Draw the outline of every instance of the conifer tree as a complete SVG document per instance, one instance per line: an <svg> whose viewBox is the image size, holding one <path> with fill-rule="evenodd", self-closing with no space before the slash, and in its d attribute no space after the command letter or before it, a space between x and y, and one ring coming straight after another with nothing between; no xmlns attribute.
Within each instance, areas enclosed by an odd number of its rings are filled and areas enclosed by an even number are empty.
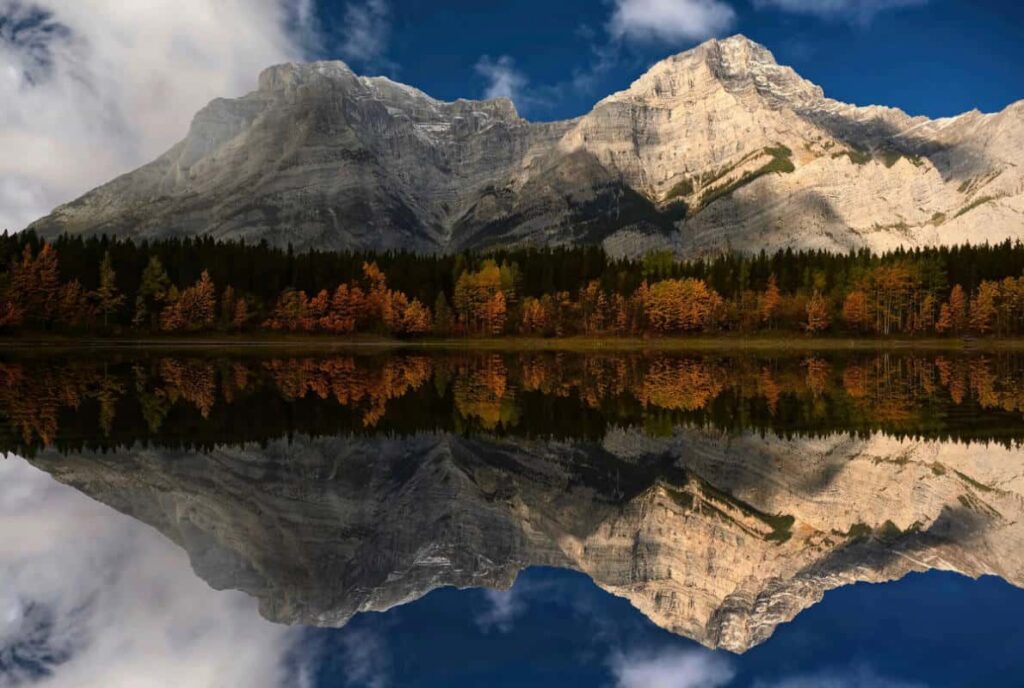
<svg viewBox="0 0 1024 688"><path fill-rule="evenodd" d="M109 317L117 314L125 301L125 297L118 289L116 285L116 273L113 268L111 253L106 251L100 266L99 285L94 294L98 312L102 314L104 327L108 325Z"/></svg>
<svg viewBox="0 0 1024 688"><path fill-rule="evenodd" d="M231 324L235 315L236 301L235 291L232 286L228 285L223 290L220 303L220 320L221 324L226 326Z"/></svg>
<svg viewBox="0 0 1024 688"><path fill-rule="evenodd" d="M452 327L452 313L446 297L443 291L439 291L434 306L434 319L433 328L435 333L439 335L447 335L451 333Z"/></svg>
<svg viewBox="0 0 1024 688"><path fill-rule="evenodd" d="M171 289L171 282L159 258L153 254L149 260L142 274L140 284L135 301L135 312L132 324L138 327L148 325L152 330L157 328L160 312L169 300Z"/></svg>

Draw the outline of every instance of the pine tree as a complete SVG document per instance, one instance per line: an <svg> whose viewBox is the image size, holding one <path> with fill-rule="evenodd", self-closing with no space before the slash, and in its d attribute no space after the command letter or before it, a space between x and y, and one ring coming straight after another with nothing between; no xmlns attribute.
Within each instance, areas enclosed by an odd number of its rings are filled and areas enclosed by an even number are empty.
<svg viewBox="0 0 1024 688"><path fill-rule="evenodd" d="M88 296L77 279L62 285L57 319L66 327L76 327L89 322L94 314L88 300Z"/></svg>
<svg viewBox="0 0 1024 688"><path fill-rule="evenodd" d="M125 297L118 289L116 285L116 274L113 268L111 253L106 251L100 266L99 285L94 294L98 312L102 314L104 327L108 325L109 317L117 314L125 301Z"/></svg>
<svg viewBox="0 0 1024 688"><path fill-rule="evenodd" d="M148 325L152 330L157 328L161 309L168 303L171 289L171 282L159 258L154 255L149 260L142 274L135 302L135 312L132 324L138 327Z"/></svg>
<svg viewBox="0 0 1024 688"><path fill-rule="evenodd" d="M452 312L447 300L443 291L439 291L434 306L434 319L433 328L435 333L439 335L445 336L450 334L452 329Z"/></svg>
<svg viewBox="0 0 1024 688"><path fill-rule="evenodd" d="M226 326L231 324L234 317L236 305L236 298L234 290L232 286L228 285L223 290L220 303L220 321L222 325Z"/></svg>

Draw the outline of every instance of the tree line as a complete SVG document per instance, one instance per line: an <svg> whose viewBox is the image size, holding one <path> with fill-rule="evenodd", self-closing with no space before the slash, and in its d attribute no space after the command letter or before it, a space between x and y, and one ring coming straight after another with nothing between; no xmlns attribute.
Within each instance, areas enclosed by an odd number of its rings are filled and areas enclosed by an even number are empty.
<svg viewBox="0 0 1024 688"><path fill-rule="evenodd" d="M111 333L266 331L335 334L372 333L399 336L635 336L764 331L866 335L1018 335L1024 333L1024 246L1020 243L892 251L878 256L869 252L785 251L752 255L726 254L684 262L667 252L654 252L639 259L612 259L598 247L523 249L439 256L410 253L308 252L200 238L138 243L104 237L62 237L49 244L30 233L0 235L0 331Z"/></svg>
<svg viewBox="0 0 1024 688"><path fill-rule="evenodd" d="M288 437L295 434L393 436L440 430L521 437L602 440L610 428L635 427L655 436L672 435L678 426L711 427L721 432L763 431L782 435L827 436L841 431L869 435L879 430L902 437L995 441L1019 446L1024 437L1024 358L1011 355L975 356L868 355L756 357L689 356L663 352L567 355L560 352L530 352L512 355L447 350L442 352L327 357L121 356L0 360L0 450L28 455L48 445L67 449L153 446L203 448Z"/></svg>

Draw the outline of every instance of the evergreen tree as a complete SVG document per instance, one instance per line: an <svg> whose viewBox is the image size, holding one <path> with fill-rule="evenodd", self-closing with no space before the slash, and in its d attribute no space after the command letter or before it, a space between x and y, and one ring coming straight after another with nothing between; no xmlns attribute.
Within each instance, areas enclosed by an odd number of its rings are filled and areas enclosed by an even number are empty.
<svg viewBox="0 0 1024 688"><path fill-rule="evenodd" d="M159 313L168 300L171 288L171 283L166 271L159 257L153 254L149 260L143 272L135 301L135 314L133 318L133 325L139 327L148 325L152 329L156 329L159 322Z"/></svg>
<svg viewBox="0 0 1024 688"><path fill-rule="evenodd" d="M439 291L435 300L434 309L434 333L445 336L451 334L452 328L452 313L446 297L443 291Z"/></svg>
<svg viewBox="0 0 1024 688"><path fill-rule="evenodd" d="M227 285L223 290L220 303L220 321L222 325L227 326L232 324L236 310L236 298L234 289L231 285Z"/></svg>
<svg viewBox="0 0 1024 688"><path fill-rule="evenodd" d="M99 285L94 294L98 312L102 314L104 327L108 325L109 317L117 314L125 301L125 297L118 289L116 283L116 273L113 268L113 264L110 252L107 250L100 265L99 276Z"/></svg>

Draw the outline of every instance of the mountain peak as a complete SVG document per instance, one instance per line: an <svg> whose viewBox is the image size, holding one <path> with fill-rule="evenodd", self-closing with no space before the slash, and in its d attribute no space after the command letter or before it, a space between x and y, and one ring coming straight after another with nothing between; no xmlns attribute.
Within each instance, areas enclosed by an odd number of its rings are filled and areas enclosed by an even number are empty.
<svg viewBox="0 0 1024 688"><path fill-rule="evenodd" d="M711 38L691 48L668 57L655 64L652 69L662 65L666 66L705 62L718 69L724 69L734 72L741 72L751 69L755 65L763 65L778 66L776 59L767 47L741 34L736 34L726 38Z"/></svg>
<svg viewBox="0 0 1024 688"><path fill-rule="evenodd" d="M690 256L721 249L754 250L787 246L841 250L1002 240L1021 237L1023 109L1011 106L1002 117L971 115L934 122L880 106L858 107L832 100L757 42L737 35L708 41L655 64L625 91L609 96L586 115L561 122L527 123L508 99L442 101L385 77L363 77L339 61L276 65L262 72L257 92L235 99L217 99L197 114L186 138L151 164L111 182L31 225L40 233L124 234L140 238L205 234L307 248L446 251L507 245L600 242L611 252L634 255L665 247Z"/></svg>
<svg viewBox="0 0 1024 688"><path fill-rule="evenodd" d="M757 101L766 101L771 108L801 105L822 99L824 94L821 88L799 76L792 68L778 64L773 54L764 46L740 34L722 39L710 39L688 50L668 57L654 64L626 90L609 96L604 102L643 100L672 98L682 94L697 95L715 88L723 88L743 100L751 98L750 105L755 108Z"/></svg>

